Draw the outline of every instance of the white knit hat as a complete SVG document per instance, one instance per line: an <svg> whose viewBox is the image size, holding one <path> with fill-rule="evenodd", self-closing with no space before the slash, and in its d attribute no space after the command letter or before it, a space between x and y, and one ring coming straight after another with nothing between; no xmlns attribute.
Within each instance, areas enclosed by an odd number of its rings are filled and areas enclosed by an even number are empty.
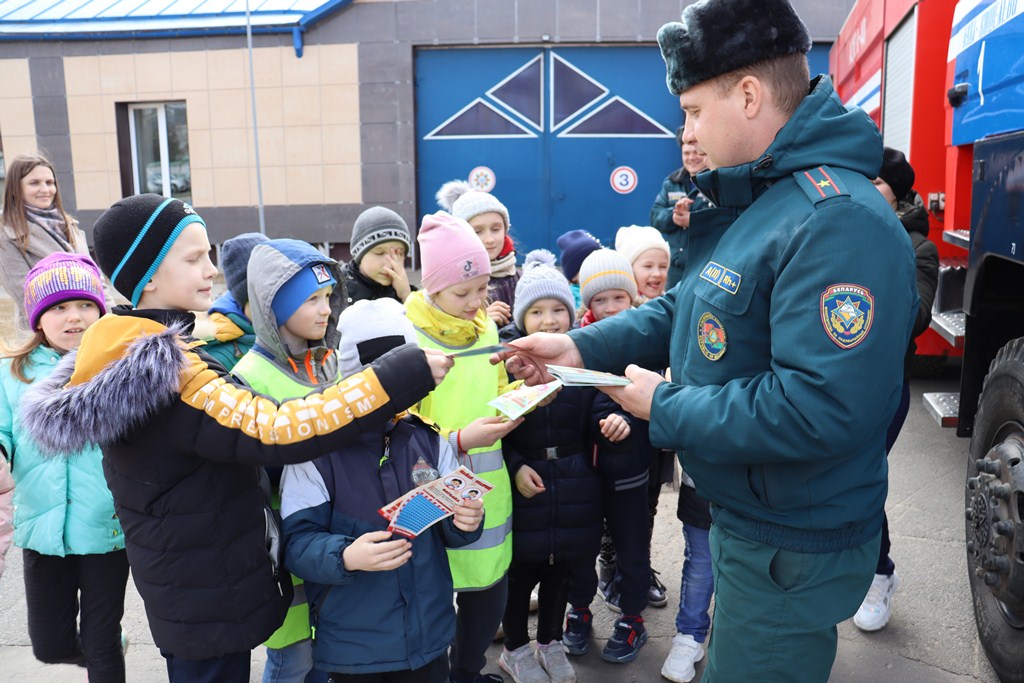
<svg viewBox="0 0 1024 683"><path fill-rule="evenodd" d="M446 183L439 189L435 196L440 207L451 214L468 222L474 217L486 213L492 212L500 214L503 219L506 231L510 229L510 221L508 209L494 196L489 193L472 189L470 185L464 181L454 180Z"/></svg>
<svg viewBox="0 0 1024 683"><path fill-rule="evenodd" d="M631 265L621 253L605 248L590 253L580 267L579 278L581 289L581 298L584 305L589 308L591 298L604 291L615 289L623 290L629 293L631 299L635 299L638 292Z"/></svg>
<svg viewBox="0 0 1024 683"><path fill-rule="evenodd" d="M341 334L339 342L338 355L339 370L344 378L353 375L385 353L399 346L416 341L415 329L406 316L404 306L395 299L385 297L380 299L359 301L347 307L341 314L338 321L338 328Z"/></svg>
<svg viewBox="0 0 1024 683"><path fill-rule="evenodd" d="M554 299L564 303L571 317L575 307L575 301L567 280L561 272L554 267L556 257L549 250L538 249L527 253L521 276L516 286L513 313L514 321L519 330L525 331L524 320L527 311L540 299Z"/></svg>
<svg viewBox="0 0 1024 683"><path fill-rule="evenodd" d="M651 249L662 249L667 257L672 257L669 245L658 229L648 226L631 225L627 227L620 227L615 237L615 250L626 257L631 266L641 254Z"/></svg>

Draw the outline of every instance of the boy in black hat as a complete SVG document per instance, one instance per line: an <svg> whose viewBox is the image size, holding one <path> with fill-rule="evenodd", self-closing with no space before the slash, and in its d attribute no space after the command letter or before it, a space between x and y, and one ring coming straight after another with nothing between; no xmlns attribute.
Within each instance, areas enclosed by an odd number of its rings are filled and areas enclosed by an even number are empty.
<svg viewBox="0 0 1024 683"><path fill-rule="evenodd" d="M707 155L708 168L695 181L714 206L691 216L686 266L679 285L662 297L567 335L535 335L514 343L530 358L508 358L508 368L522 377L544 376L544 362L625 373L632 384L604 390L633 415L650 421L651 443L678 452L700 495L711 501L714 521L709 537L715 582L715 612L703 681L757 681L761 683L825 683L835 659L838 623L854 615L871 583L879 551L886 487L885 436L901 395L903 356L918 308L911 243L892 211L872 185L883 156L878 129L863 111L844 108L825 75L810 81L806 59L812 40L788 0L702 0L685 8L681 22L662 26L658 38L668 68L667 82L686 114L683 142L695 142ZM671 365L671 382L653 371Z"/></svg>
<svg viewBox="0 0 1024 683"><path fill-rule="evenodd" d="M267 506L261 466L307 461L358 440L366 430L375 430L432 390L451 364L451 360L407 344L384 356L366 370L319 393L280 403L238 386L192 335L195 311L209 307L214 268L204 221L189 205L178 200L145 193L118 201L99 218L94 229L97 260L114 285L133 305L117 307L88 330L76 354L70 352L48 378L26 395L25 426L44 451L76 453L90 440L102 447L104 470L125 535L127 553L156 645L166 659L171 682L243 683L249 681L250 651L280 626L292 597L290 581L280 565L277 525Z"/></svg>

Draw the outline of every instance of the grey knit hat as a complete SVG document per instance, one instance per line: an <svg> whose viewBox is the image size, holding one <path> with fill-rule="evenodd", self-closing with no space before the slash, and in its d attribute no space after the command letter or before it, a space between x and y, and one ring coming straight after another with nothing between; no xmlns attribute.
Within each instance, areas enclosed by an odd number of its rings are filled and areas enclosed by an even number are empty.
<svg viewBox="0 0 1024 683"><path fill-rule="evenodd" d="M812 44L808 31L788 0L700 0L682 10L682 21L665 24L658 32L657 38L667 69L666 82L670 92L677 96L696 85L732 71L769 59L808 52Z"/></svg>
<svg viewBox="0 0 1024 683"><path fill-rule="evenodd" d="M388 241L397 241L403 243L408 251L411 247L411 234L405 221L395 212L382 206L373 206L363 211L357 218L354 224L350 245L350 252L353 260L358 265L364 253L377 243Z"/></svg>
<svg viewBox="0 0 1024 683"><path fill-rule="evenodd" d="M575 306L574 297L567 281L562 273L554 267L555 257L549 250L540 249L529 252L526 256L521 276L516 286L513 313L515 324L521 331L525 331L524 320L527 311L540 299L555 299L565 304L571 319Z"/></svg>
<svg viewBox="0 0 1024 683"><path fill-rule="evenodd" d="M506 231L510 229L510 221L508 209L495 197L489 193L475 190L465 181L455 180L445 183L436 194L436 198L440 207L454 216L468 222L474 217L486 213L493 212L501 215L505 225Z"/></svg>
<svg viewBox="0 0 1024 683"><path fill-rule="evenodd" d="M253 249L258 245L270 240L263 234L250 232L240 234L224 242L221 247L220 265L224 275L227 287L233 297L240 307L244 307L248 302L247 269L249 258Z"/></svg>
<svg viewBox="0 0 1024 683"><path fill-rule="evenodd" d="M406 316L404 306L393 298L385 297L380 299L358 301L344 309L338 320L338 328L341 333L338 350L339 370L343 377L349 377L390 350L416 341L415 329Z"/></svg>
<svg viewBox="0 0 1024 683"><path fill-rule="evenodd" d="M579 277L582 303L588 308L593 297L604 291L615 289L623 290L629 293L631 299L636 299L638 292L631 265L623 255L610 249L603 248L591 253L584 261L580 268Z"/></svg>

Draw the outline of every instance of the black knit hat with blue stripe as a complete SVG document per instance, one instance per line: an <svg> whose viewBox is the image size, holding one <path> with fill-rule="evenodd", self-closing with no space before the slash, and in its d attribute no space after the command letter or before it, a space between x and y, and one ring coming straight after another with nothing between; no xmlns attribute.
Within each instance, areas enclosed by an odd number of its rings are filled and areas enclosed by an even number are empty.
<svg viewBox="0 0 1024 683"><path fill-rule="evenodd" d="M94 227L93 236L97 262L117 291L130 300L133 306L137 306L144 287L150 281L176 239L189 224L198 223L205 227L205 223L191 206L179 200L154 194L141 194L125 198L115 203L100 216Z"/></svg>

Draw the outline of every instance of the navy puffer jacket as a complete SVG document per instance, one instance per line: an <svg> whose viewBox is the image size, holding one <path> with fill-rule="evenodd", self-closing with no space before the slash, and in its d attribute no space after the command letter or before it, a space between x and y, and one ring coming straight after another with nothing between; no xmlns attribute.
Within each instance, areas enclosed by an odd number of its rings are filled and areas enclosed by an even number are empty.
<svg viewBox="0 0 1024 683"><path fill-rule="evenodd" d="M550 405L538 408L526 416L523 423L502 440L509 475L512 479L523 465L531 466L543 479L546 490L530 499L524 498L513 485L513 561L560 561L595 555L600 541L603 513L600 478L593 466L593 435L597 433L597 422L606 415L595 412L595 388L564 387Z"/></svg>

